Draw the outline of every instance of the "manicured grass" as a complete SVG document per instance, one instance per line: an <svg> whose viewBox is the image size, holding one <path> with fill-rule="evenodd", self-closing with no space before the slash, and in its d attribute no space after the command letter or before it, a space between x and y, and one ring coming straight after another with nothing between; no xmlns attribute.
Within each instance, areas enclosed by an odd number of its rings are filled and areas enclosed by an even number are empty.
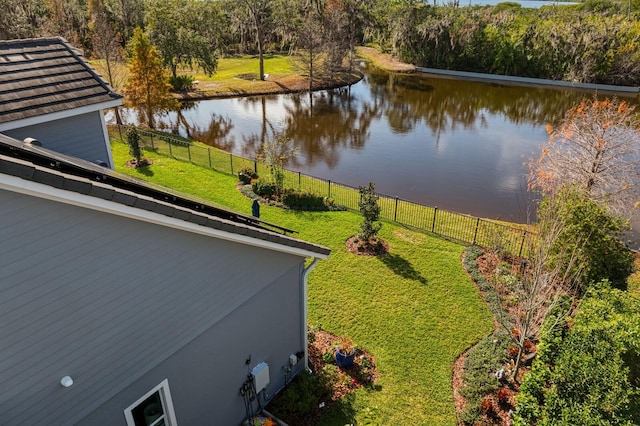
<svg viewBox="0 0 640 426"><path fill-rule="evenodd" d="M259 71L259 60L258 56L251 56L246 55L242 56L233 56L222 58L219 61L216 73L210 77L200 73L194 73L194 77L201 81L210 81L217 82L232 79L244 74L253 74L257 79ZM283 54L270 54L264 56L264 65L265 73L274 76L281 76L287 74L295 73L291 60L291 56ZM186 72L186 69L181 72Z"/></svg>
<svg viewBox="0 0 640 426"><path fill-rule="evenodd" d="M332 254L328 260L321 261L309 277L309 310L310 322L336 334L348 336L374 355L381 375L374 389L361 389L334 406L324 419L326 425L358 423L373 419L379 424L456 425L451 379L453 362L460 353L492 330L492 317L462 266L460 258L464 248L460 245L385 222L380 235L390 244L390 253L378 258L357 256L347 252L344 241L358 231L361 216L353 212L295 212L262 205L260 219L299 231L296 237L331 248ZM129 158L127 146L114 141L112 148L117 170L250 214L252 202L237 191L235 177L145 151L145 155L155 163L145 170L128 169L123 165Z"/></svg>

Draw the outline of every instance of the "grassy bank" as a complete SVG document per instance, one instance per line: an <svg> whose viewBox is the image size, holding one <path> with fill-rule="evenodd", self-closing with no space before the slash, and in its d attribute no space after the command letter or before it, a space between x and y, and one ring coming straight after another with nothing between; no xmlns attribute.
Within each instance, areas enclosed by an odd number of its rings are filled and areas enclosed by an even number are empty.
<svg viewBox="0 0 640 426"><path fill-rule="evenodd" d="M332 248L332 254L328 260L322 261L310 276L309 300L310 322L336 334L349 336L375 356L381 376L375 390L360 390L346 398L325 416L324 423L330 425L363 422L365 417L373 418L380 424L413 424L456 425L451 383L452 365L459 353L492 330L492 318L461 265L462 246L388 223L384 224L381 235L390 244L390 253L379 258L355 256L347 252L344 244L346 239L357 232L361 217L353 212L295 212L263 205L260 218L298 231L297 237ZM250 213L251 201L237 191L235 177L148 152L144 155L153 159L154 164L146 170L129 169L123 166L129 158L126 145L116 142L112 146L117 170L224 205L241 212Z"/></svg>
<svg viewBox="0 0 640 426"><path fill-rule="evenodd" d="M179 70L178 75L191 75L197 82L193 91L182 93L175 93L177 98L184 100L296 92L308 90L308 78L296 63L295 57L284 53L265 54L264 61L264 68L266 77L265 81L258 80L259 66L259 60L257 56L247 55L239 55L220 58L215 74L208 76L196 69L191 70L187 68ZM395 61L391 56L377 51L372 48L362 47L357 50L358 56L378 67L390 71L413 71L415 67ZM316 71L313 86L315 90L337 87L355 83L363 76L357 72L347 72L333 73L324 75ZM112 64L112 70L115 76L116 91L121 92L127 75L127 69L125 64ZM91 60L91 65L104 76L108 75L104 62L100 60Z"/></svg>

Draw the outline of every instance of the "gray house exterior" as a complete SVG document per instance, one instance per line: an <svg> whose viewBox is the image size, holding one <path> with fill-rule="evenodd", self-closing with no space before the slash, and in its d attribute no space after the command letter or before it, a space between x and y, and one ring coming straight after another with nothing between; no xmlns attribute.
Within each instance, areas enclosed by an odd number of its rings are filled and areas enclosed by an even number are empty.
<svg viewBox="0 0 640 426"><path fill-rule="evenodd" d="M0 40L0 132L19 140L30 138L36 139L46 148L93 162L99 162L113 167L103 110L122 105L122 96L115 93L84 59L81 53L60 37L14 40Z"/></svg>
<svg viewBox="0 0 640 426"><path fill-rule="evenodd" d="M296 374L304 369L306 361L306 277L318 260L327 258L330 250L271 230L272 225L118 174L112 170L0 135L0 362L0 422L4 425L239 425L250 411L257 411ZM315 260L305 268L307 258Z"/></svg>

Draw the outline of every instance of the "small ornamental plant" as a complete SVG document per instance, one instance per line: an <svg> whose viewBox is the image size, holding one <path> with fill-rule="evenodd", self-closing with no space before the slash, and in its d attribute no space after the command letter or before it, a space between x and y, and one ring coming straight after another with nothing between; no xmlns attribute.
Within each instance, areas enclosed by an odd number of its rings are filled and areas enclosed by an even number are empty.
<svg viewBox="0 0 640 426"><path fill-rule="evenodd" d="M131 126L127 130L126 135L127 143L129 147L129 153L135 160L136 164L140 164L142 157L143 153L140 144L140 136L135 127Z"/></svg>
<svg viewBox="0 0 640 426"><path fill-rule="evenodd" d="M378 233L382 226L379 220L381 207L378 204L378 196L374 193L375 186L372 182L366 187L359 187L360 199L359 205L360 211L363 217L363 221L360 226L359 238L366 243L371 243L376 238Z"/></svg>
<svg viewBox="0 0 640 426"><path fill-rule="evenodd" d="M258 174L253 170L249 168L242 168L238 173L238 177L240 181L244 184L250 184L253 180L258 178Z"/></svg>
<svg viewBox="0 0 640 426"><path fill-rule="evenodd" d="M348 338L342 338L336 348L336 350L344 355L350 355L354 353L355 351L355 346L352 340Z"/></svg>

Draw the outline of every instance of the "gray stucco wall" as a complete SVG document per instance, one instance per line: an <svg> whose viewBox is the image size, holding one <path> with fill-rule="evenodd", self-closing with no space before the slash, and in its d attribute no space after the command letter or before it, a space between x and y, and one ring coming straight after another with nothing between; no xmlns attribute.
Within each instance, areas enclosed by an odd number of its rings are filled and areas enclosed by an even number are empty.
<svg viewBox="0 0 640 426"><path fill-rule="evenodd" d="M157 225L0 190L0 358L0 410L3 424L125 424L123 409L168 377L178 420L183 425L211 424L211 415L226 421L212 424L236 424L245 415L239 389L248 371L244 362L249 353L253 357L249 368L264 360L271 365L271 392L277 391L285 377L281 367L286 364L289 354L303 349L299 281L303 259L299 257L197 235ZM70 388L60 387L60 377L71 375L76 383Z"/></svg>
<svg viewBox="0 0 640 426"><path fill-rule="evenodd" d="M63 119L16 129L3 131L3 133L18 140L23 140L28 137L37 139L41 142L43 147L65 154L84 159L91 162L98 160L102 161L113 167L109 160L108 145L105 139L100 117L101 111L96 111Z"/></svg>

